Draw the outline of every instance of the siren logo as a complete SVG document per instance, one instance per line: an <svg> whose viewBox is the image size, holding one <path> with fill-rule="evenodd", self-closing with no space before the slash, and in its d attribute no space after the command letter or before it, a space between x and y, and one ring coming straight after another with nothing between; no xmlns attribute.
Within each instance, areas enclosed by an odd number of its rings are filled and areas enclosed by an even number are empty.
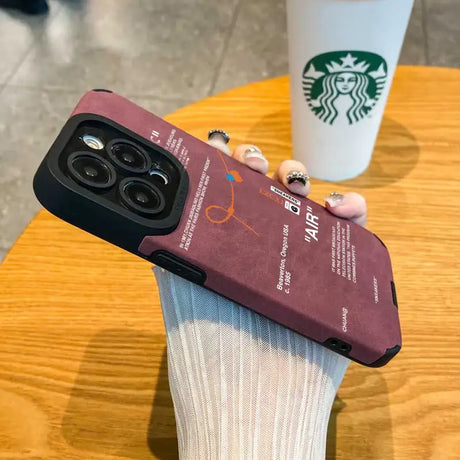
<svg viewBox="0 0 460 460"><path fill-rule="evenodd" d="M358 51L340 51L326 53L316 56L307 63L303 72L303 90L307 103L314 114L323 121L331 125L336 124L343 124L352 125L369 115L379 99L385 86L388 71L386 61L380 56L373 53Z"/></svg>

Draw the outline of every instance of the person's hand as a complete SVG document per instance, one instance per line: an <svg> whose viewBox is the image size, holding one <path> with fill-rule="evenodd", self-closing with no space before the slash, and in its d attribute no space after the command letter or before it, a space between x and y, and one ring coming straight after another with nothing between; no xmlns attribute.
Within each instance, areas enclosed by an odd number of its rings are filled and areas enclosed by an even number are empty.
<svg viewBox="0 0 460 460"><path fill-rule="evenodd" d="M329 416L334 398L349 363L348 359L290 330L279 324L200 286L193 284L162 269L155 268L167 336L169 381L175 409L180 459L236 459L240 460L275 459L324 459L326 434ZM231 152L223 135L216 133L211 136L210 144L261 174L267 174L269 165L260 149L250 144L239 145ZM326 198L326 207L332 213L364 225L366 218L366 204L364 198L356 193L339 194L334 192ZM285 160L278 167L273 178L297 195L306 196L310 193L310 184L306 166L297 161Z"/></svg>
<svg viewBox="0 0 460 460"><path fill-rule="evenodd" d="M329 196L325 198L325 204L327 209L332 213L337 216L345 218L364 226L366 222L367 212L366 202L363 196L355 192L350 192L343 194L332 192ZM231 152L224 136L217 133L212 135L208 143L212 145L252 169L263 174L267 174L269 167L268 162L260 149L256 146L249 144L243 144L239 145ZM310 184L307 167L299 161L293 160L286 160L279 164L274 175L273 179L281 183L289 189L292 193L303 196L307 196L310 192Z"/></svg>

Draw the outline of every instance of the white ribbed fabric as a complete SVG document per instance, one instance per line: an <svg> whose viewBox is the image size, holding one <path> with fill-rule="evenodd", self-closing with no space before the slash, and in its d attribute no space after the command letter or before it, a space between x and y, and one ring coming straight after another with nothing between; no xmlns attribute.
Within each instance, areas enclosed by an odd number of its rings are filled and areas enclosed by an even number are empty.
<svg viewBox="0 0 460 460"><path fill-rule="evenodd" d="M328 420L335 395L349 363L348 359L332 352L262 316L159 268L154 270L158 282L167 336L169 379L175 412L180 456L182 460L232 459L245 460L324 459Z"/></svg>

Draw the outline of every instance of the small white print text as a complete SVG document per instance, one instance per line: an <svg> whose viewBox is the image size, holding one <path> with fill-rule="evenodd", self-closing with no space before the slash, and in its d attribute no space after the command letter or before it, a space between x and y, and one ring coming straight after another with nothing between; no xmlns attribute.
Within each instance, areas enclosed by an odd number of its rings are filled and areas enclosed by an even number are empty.
<svg viewBox="0 0 460 460"><path fill-rule="evenodd" d="M278 290L283 291L287 294L291 293L290 292L291 278L291 272L286 270L286 261L288 253L288 247L289 226L285 224L283 227L283 234L282 247L280 253L281 257L279 269L279 274L277 286L276 286Z"/></svg>
<svg viewBox="0 0 460 460"><path fill-rule="evenodd" d="M374 275L373 280L374 298L375 303L377 304L379 301L379 297L378 282L376 277Z"/></svg>
<svg viewBox="0 0 460 460"><path fill-rule="evenodd" d="M348 313L348 309L344 307L342 307L342 328L343 332L347 332L347 327L348 321L347 317Z"/></svg>
<svg viewBox="0 0 460 460"><path fill-rule="evenodd" d="M188 218L185 225L179 246L186 251L188 251L194 234L199 215L207 189L209 181L209 176L207 172L210 162L209 156L204 165L202 173L195 194L189 214Z"/></svg>
<svg viewBox="0 0 460 460"><path fill-rule="evenodd" d="M356 247L352 242L350 225L347 222L346 227L341 226L341 221L337 221L336 225L331 227L331 271L356 284L357 282L357 274L356 269L357 263L356 256L357 258Z"/></svg>

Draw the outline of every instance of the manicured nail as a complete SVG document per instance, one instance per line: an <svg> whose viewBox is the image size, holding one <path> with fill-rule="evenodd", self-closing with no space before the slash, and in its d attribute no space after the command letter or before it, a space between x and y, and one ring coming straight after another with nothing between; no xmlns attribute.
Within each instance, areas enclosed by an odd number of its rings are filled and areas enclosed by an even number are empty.
<svg viewBox="0 0 460 460"><path fill-rule="evenodd" d="M301 196L305 196L309 193L310 185L309 183L310 177L306 174L301 171L297 170L291 170L286 176L286 180L288 189L292 192Z"/></svg>
<svg viewBox="0 0 460 460"><path fill-rule="evenodd" d="M230 136L223 130L219 129L213 129L208 132L208 140L210 140L214 138L218 138L223 140L227 145L230 140Z"/></svg>
<svg viewBox="0 0 460 460"><path fill-rule="evenodd" d="M253 158L257 158L267 162L266 158L265 157L260 150L256 146L252 146L245 150L244 155L245 160L247 160Z"/></svg>
<svg viewBox="0 0 460 460"><path fill-rule="evenodd" d="M337 192L332 192L329 196L325 198L325 200L330 206L331 207L336 207L340 205L344 204L345 197L344 195Z"/></svg>
<svg viewBox="0 0 460 460"><path fill-rule="evenodd" d="M293 170L295 171L291 171L286 175L286 179L289 185L294 183L296 182L300 183L305 186L310 179L310 177L306 174L301 171Z"/></svg>

